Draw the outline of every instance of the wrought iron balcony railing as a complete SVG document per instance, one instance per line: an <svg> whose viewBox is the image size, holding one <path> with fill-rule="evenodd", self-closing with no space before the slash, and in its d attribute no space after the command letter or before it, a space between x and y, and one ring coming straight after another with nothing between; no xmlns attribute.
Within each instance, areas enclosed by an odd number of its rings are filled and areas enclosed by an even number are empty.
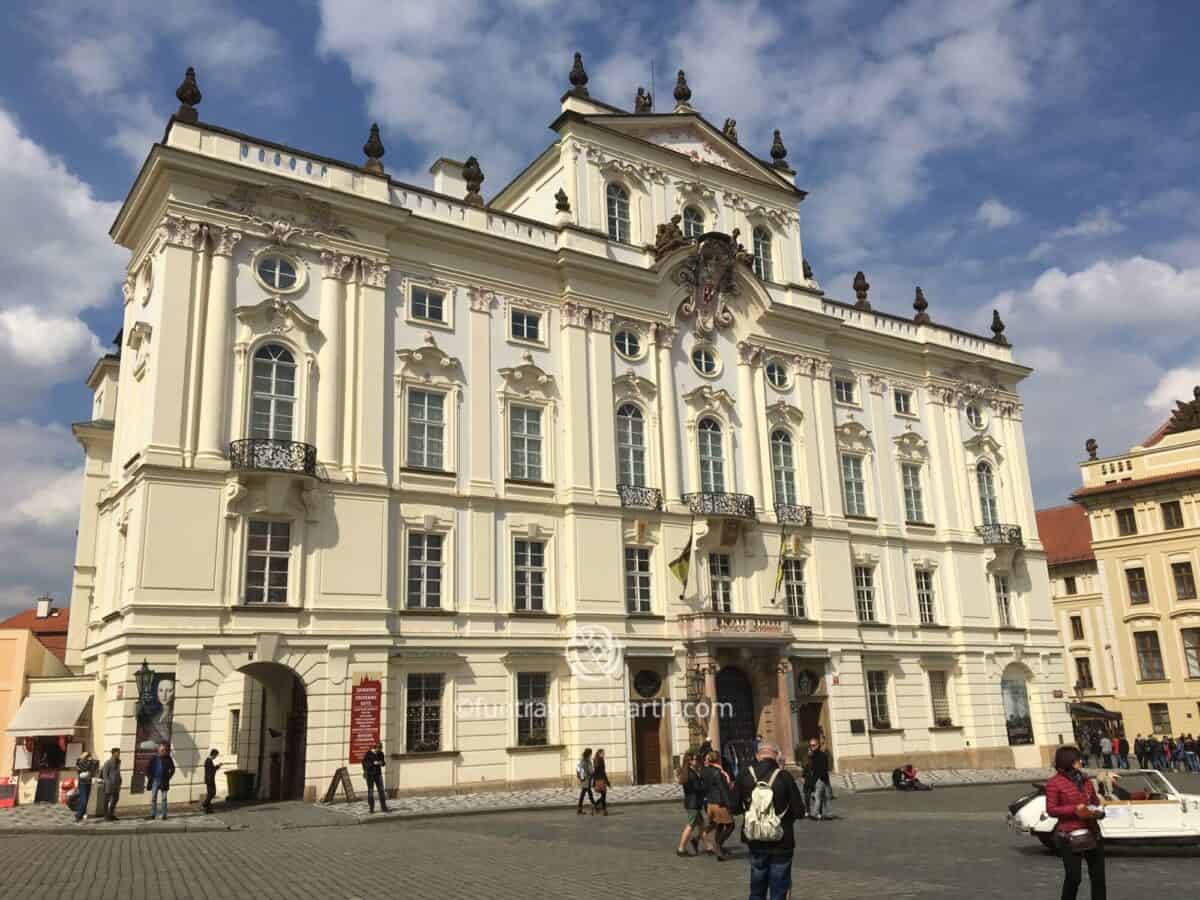
<svg viewBox="0 0 1200 900"><path fill-rule="evenodd" d="M756 518L755 501L751 495L721 492L697 492L683 495L682 500L694 515L718 516L752 519Z"/></svg>
<svg viewBox="0 0 1200 900"><path fill-rule="evenodd" d="M777 503L774 508L777 519L781 524L790 524L802 526L812 526L812 510L810 506Z"/></svg>
<svg viewBox="0 0 1200 900"><path fill-rule="evenodd" d="M285 440L252 438L231 442L229 456L233 470L275 471L297 473L317 477L316 447L305 443Z"/></svg>
<svg viewBox="0 0 1200 900"><path fill-rule="evenodd" d="M649 487L626 484L618 484L617 489L622 507L655 511L661 511L663 507L663 496L661 490Z"/></svg>
<svg viewBox="0 0 1200 900"><path fill-rule="evenodd" d="M991 545L1002 545L1023 546L1023 537L1021 527L1017 525L996 523L976 527L976 531L980 536L984 544Z"/></svg>

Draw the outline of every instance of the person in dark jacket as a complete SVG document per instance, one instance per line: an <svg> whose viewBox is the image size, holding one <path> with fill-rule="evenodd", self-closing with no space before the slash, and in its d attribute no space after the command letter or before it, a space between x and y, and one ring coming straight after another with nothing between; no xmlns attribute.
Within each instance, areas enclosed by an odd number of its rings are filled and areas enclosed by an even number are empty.
<svg viewBox="0 0 1200 900"><path fill-rule="evenodd" d="M204 761L204 777L206 793L203 803L203 810L207 814L212 813L212 802L217 793L216 780L216 772L222 766L215 761L219 754L218 749L211 749L209 755Z"/></svg>
<svg viewBox="0 0 1200 900"><path fill-rule="evenodd" d="M115 814L122 784L120 750L117 746L111 749L111 756L102 766L100 772L103 785L104 817L105 821L115 821L117 818Z"/></svg>
<svg viewBox="0 0 1200 900"><path fill-rule="evenodd" d="M1087 859L1092 900L1106 900L1104 847L1097 821L1100 802L1094 787L1082 767L1082 758L1078 748L1065 744L1056 751L1054 765L1057 772L1045 785L1047 815L1057 819L1056 836L1065 871L1065 878L1061 895L1062 900L1075 900L1082 880L1082 858ZM1096 847L1080 852L1071 849L1066 835L1081 829L1093 830Z"/></svg>
<svg viewBox="0 0 1200 900"><path fill-rule="evenodd" d="M150 761L147 774L151 787L151 813L150 820L154 820L157 816L158 810L158 799L161 794L161 818L164 822L167 818L167 797L171 781L176 769L174 762L170 755L170 745L164 741L159 744L157 753Z"/></svg>
<svg viewBox="0 0 1200 900"><path fill-rule="evenodd" d="M97 777L98 763L85 749L80 755L77 761L78 777L78 804L75 818L76 822L87 821L87 809L91 794L93 785Z"/></svg>
<svg viewBox="0 0 1200 900"><path fill-rule="evenodd" d="M810 752L806 775L806 786L809 796L807 810L813 820L829 820L833 818L830 812L830 806L832 799L832 789L830 779L830 763L828 753L822 749L818 739L813 738L809 743Z"/></svg>
<svg viewBox="0 0 1200 900"><path fill-rule="evenodd" d="M732 803L730 785L730 780L720 765L720 755L715 751L710 751L701 773L707 822L702 834L708 852L713 854L718 861L723 861L726 857L723 847L724 842L733 831Z"/></svg>
<svg viewBox="0 0 1200 900"><path fill-rule="evenodd" d="M607 795L610 784L607 777L605 756L605 752L602 748L596 750L593 759L592 786L596 796L595 810L603 816L608 816Z"/></svg>
<svg viewBox="0 0 1200 900"><path fill-rule="evenodd" d="M683 857L699 853L699 837L704 828L704 819L705 787L701 776L698 757L690 753L684 756L677 780L683 789L684 798L685 822L676 855ZM686 848L690 839L693 854L689 854Z"/></svg>
<svg viewBox="0 0 1200 900"><path fill-rule="evenodd" d="M745 820L743 820L742 841L749 847L750 865L750 900L787 900L790 894L792 865L795 848L794 820L804 816L804 805L799 787L791 774L779 765L779 749L771 743L762 743L755 762L745 767L738 780L739 811L745 813L750 807L755 787L760 783L771 783L774 810L781 818L782 834L778 841L749 840L745 832Z"/></svg>
<svg viewBox="0 0 1200 900"><path fill-rule="evenodd" d="M389 813L383 779L383 770L386 765L386 759L382 749L382 742L376 742L374 746L364 754L362 761L363 772L367 785L367 789L369 813L375 813L375 793L377 790L381 812Z"/></svg>

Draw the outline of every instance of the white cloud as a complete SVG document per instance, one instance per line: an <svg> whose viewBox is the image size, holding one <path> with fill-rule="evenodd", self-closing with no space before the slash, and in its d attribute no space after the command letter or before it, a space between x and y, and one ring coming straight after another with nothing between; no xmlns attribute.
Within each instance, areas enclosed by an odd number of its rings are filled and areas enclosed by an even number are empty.
<svg viewBox="0 0 1200 900"><path fill-rule="evenodd" d="M1190 402L1194 397L1194 390L1200 383L1200 359L1188 365L1173 368L1164 373L1146 399L1146 406L1162 414L1171 413L1178 401Z"/></svg>
<svg viewBox="0 0 1200 900"><path fill-rule="evenodd" d="M1037 261L1047 258L1060 241L1083 237L1094 238L1111 236L1124 231L1125 227L1112 213L1107 207L1099 207L1081 216L1075 224L1056 229L1049 238L1040 241L1028 255L1028 260Z"/></svg>
<svg viewBox="0 0 1200 900"><path fill-rule="evenodd" d="M1012 225L1020 219L1020 214L1015 210L994 198L989 198L981 203L976 212L976 222L990 229L998 229Z"/></svg>

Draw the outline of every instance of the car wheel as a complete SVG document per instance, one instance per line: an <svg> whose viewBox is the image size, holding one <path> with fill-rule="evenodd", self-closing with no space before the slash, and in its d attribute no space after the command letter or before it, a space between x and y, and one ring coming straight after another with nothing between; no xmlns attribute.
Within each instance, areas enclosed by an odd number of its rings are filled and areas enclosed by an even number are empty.
<svg viewBox="0 0 1200 900"><path fill-rule="evenodd" d="M1035 834L1037 838L1047 850L1052 853L1056 853L1058 851L1052 834L1041 832L1036 832Z"/></svg>

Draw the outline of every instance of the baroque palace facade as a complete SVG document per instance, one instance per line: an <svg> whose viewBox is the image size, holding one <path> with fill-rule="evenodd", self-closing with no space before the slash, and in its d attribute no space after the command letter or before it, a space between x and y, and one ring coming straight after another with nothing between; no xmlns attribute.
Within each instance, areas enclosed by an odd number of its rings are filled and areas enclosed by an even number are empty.
<svg viewBox="0 0 1200 900"><path fill-rule="evenodd" d="M390 787L404 791L561 783L583 747L604 747L616 781L664 780L675 757L707 736L745 752L756 734L780 743L790 759L803 738L824 735L840 770L891 768L901 761L960 766L1041 764L1067 730L1062 660L1035 523L1017 386L1031 371L1015 362L998 317L988 338L934 324L918 288L915 318L874 311L860 272L851 304L824 295L802 255L797 190L778 131L767 160L741 146L732 120L718 130L694 110L681 72L673 112L655 113L640 90L634 113L591 99L578 59L551 146L486 204L479 162L437 161L430 190L390 179L374 128L363 165L342 163L199 122L192 74L178 92L183 104L146 160L111 231L130 252L121 347L93 369L94 418L75 427L88 456L72 605L71 660L96 678L94 745L136 751L169 733L187 784L210 746L257 776L260 796L314 796L371 729L371 700L356 689L377 684Z"/></svg>

